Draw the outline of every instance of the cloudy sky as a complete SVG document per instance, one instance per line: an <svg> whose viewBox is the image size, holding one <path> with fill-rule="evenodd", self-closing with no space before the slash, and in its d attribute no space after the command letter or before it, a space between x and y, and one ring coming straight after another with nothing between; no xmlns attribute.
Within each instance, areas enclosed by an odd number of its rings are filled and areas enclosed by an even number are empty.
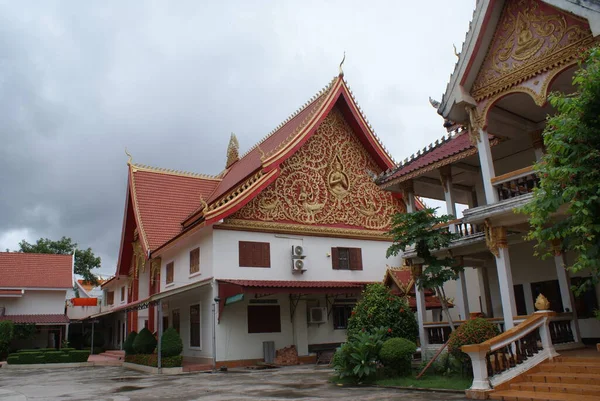
<svg viewBox="0 0 600 401"><path fill-rule="evenodd" d="M19 241L69 236L83 247L91 247L103 260L101 273L112 274L118 252L126 186L126 146L138 163L217 175L224 168L227 143L231 132L236 132L243 153L331 80L343 55L346 51L345 76L378 135L398 161L445 134L441 119L427 101L429 96L440 99L456 60L452 45L460 49L475 4L475 0L387 1L194 1L24 1L0 0L0 249L16 249Z"/></svg>

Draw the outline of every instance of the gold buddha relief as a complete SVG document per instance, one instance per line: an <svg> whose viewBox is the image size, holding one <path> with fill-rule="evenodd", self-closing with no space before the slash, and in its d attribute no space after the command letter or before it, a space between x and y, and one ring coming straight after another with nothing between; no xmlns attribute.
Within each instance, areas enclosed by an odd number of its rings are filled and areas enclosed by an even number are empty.
<svg viewBox="0 0 600 401"><path fill-rule="evenodd" d="M513 54L513 58L520 61L526 60L535 54L541 48L544 43L542 39L538 37L535 37L531 30L531 22L521 13L519 13L517 18L516 27L516 46Z"/></svg>
<svg viewBox="0 0 600 401"><path fill-rule="evenodd" d="M349 188L349 181L347 176L344 172L344 169L340 157L336 154L334 159L332 163L332 168L330 173L328 182L329 188L332 194L339 198L342 198L348 194Z"/></svg>

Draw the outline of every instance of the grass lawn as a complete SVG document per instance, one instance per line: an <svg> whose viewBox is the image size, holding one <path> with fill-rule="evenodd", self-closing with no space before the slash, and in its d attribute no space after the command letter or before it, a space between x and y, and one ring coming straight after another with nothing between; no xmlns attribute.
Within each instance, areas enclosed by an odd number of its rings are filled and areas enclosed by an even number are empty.
<svg viewBox="0 0 600 401"><path fill-rule="evenodd" d="M396 386L421 388L442 389L465 390L471 386L472 382L472 378L470 378L459 376L423 376L422 378L418 379L412 376L404 377L381 379L376 381L375 384L383 386Z"/></svg>

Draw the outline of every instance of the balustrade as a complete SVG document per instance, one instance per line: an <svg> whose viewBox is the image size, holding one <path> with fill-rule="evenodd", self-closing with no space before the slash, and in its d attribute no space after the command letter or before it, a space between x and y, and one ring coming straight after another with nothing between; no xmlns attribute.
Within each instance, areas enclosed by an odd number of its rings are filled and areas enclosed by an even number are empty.
<svg viewBox="0 0 600 401"><path fill-rule="evenodd" d="M572 327L572 318L570 313L568 316L561 316L554 319L550 322L549 328L552 341L553 344L561 344L573 342L575 341L573 332Z"/></svg>
<svg viewBox="0 0 600 401"><path fill-rule="evenodd" d="M491 179L493 185L497 191L499 200L504 200L513 198L533 192L531 191L538 185L539 179L534 171L533 166L529 166Z"/></svg>

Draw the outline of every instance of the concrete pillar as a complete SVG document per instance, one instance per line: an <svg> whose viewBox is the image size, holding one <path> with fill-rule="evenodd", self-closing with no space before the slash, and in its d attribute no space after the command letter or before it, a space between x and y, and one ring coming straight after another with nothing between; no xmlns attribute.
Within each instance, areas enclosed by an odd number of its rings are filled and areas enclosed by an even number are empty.
<svg viewBox="0 0 600 401"><path fill-rule="evenodd" d="M553 243L554 253L554 260L557 277L559 284L563 308L565 312L569 311L573 315L573 319L571 322L571 326L575 342L581 342L581 336L576 313L574 306L574 296L570 288L570 277L568 272L565 267L566 265L565 256L558 243Z"/></svg>
<svg viewBox="0 0 600 401"><path fill-rule="evenodd" d="M544 153L544 147L542 134L543 130L537 130L530 132L530 135L533 148L535 153L536 161L539 161L542 157Z"/></svg>
<svg viewBox="0 0 600 401"><path fill-rule="evenodd" d="M514 326L514 318L516 315L516 306L513 283L509 252L507 247L499 247L496 259L497 270L502 306L505 330L508 330Z"/></svg>
<svg viewBox="0 0 600 401"><path fill-rule="evenodd" d="M491 298L488 273L487 268L488 267L484 266L477 269L479 283L479 287L481 291L481 295L483 299L480 301L482 312L489 318L493 318L493 310L491 302Z"/></svg>
<svg viewBox="0 0 600 401"><path fill-rule="evenodd" d="M414 189L412 180L409 180L403 184L403 196L405 199L408 214L413 212L416 211L415 200Z"/></svg>
<svg viewBox="0 0 600 401"><path fill-rule="evenodd" d="M527 314L530 315L534 313L535 311L533 296L530 283L524 283L523 285L523 289L524 295Z"/></svg>
<svg viewBox="0 0 600 401"><path fill-rule="evenodd" d="M460 319L467 320L469 317L470 310L469 310L467 289L466 284L466 279L464 270L459 272L459 277L457 280L456 303L459 309Z"/></svg>
<svg viewBox="0 0 600 401"><path fill-rule="evenodd" d="M495 172L488 135L486 131L482 129L479 130L480 138L477 144L479 158L481 167L481 171L486 200L487 204L493 204L499 201L498 193L491 183L491 179L495 177Z"/></svg>
<svg viewBox="0 0 600 401"><path fill-rule="evenodd" d="M293 328L294 342L299 356L303 356L308 355L308 334L307 311L306 301L300 300L296 306L293 318Z"/></svg>
<svg viewBox="0 0 600 401"><path fill-rule="evenodd" d="M456 217L456 207L453 196L452 189L452 185L451 166L445 166L439 169L440 175L440 179L444 190L444 194L446 205L446 214ZM456 232L455 224L450 224L449 228L451 232Z"/></svg>
<svg viewBox="0 0 600 401"><path fill-rule="evenodd" d="M415 293L417 313L418 328L419 332L419 338L421 343L421 347L422 353L424 348L428 345L428 337L425 331L424 324L426 320L426 310L425 295L423 289L420 289L415 283ZM413 271L418 272L419 275L422 268L422 266L418 265L413 267Z"/></svg>

